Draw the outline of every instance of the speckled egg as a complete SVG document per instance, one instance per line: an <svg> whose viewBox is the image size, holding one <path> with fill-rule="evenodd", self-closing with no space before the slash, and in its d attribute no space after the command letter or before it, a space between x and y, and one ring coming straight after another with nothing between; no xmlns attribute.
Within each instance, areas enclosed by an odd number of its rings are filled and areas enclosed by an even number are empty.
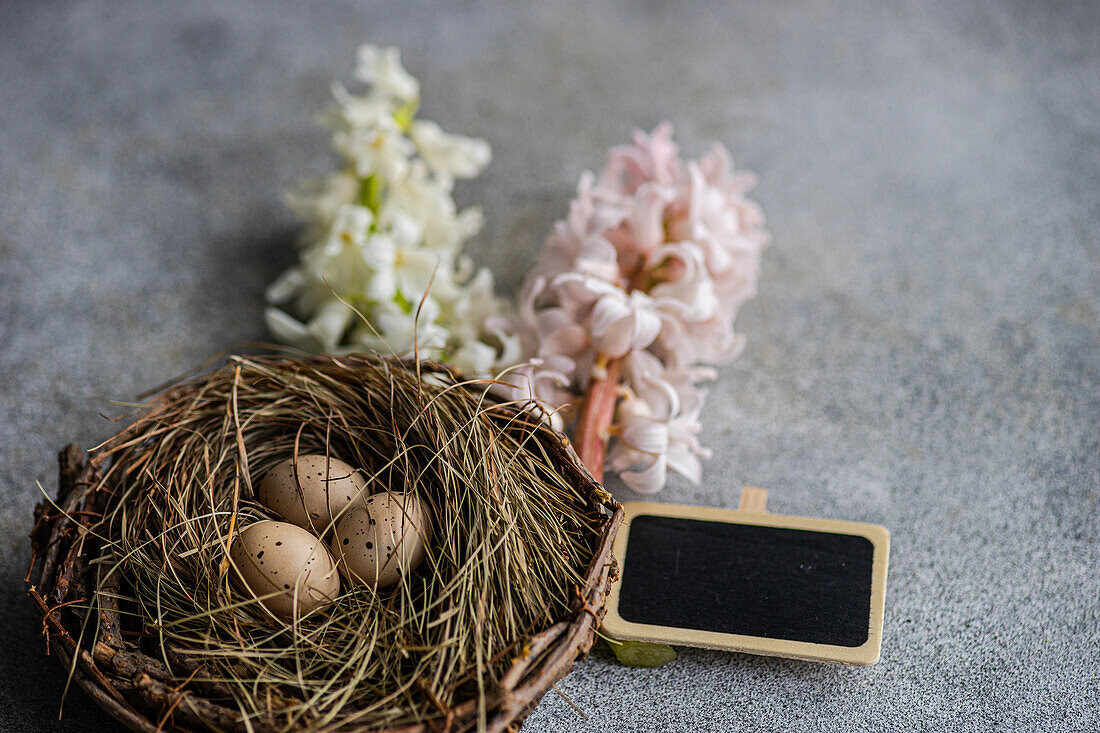
<svg viewBox="0 0 1100 733"><path fill-rule="evenodd" d="M234 568L231 573L237 585L256 597L277 593L260 601L275 614L284 618L303 615L315 610L327 608L340 593L340 580L335 561L322 541L308 531L293 524L268 520L264 520L249 525L242 530L232 544L230 555Z"/></svg>
<svg viewBox="0 0 1100 733"><path fill-rule="evenodd" d="M391 586L403 575L413 571L425 557L427 544L431 541L431 526L423 503L413 494L381 493L369 496L361 505L354 506L337 522L331 542L331 547L340 569L349 581L379 587Z"/></svg>
<svg viewBox="0 0 1100 733"><path fill-rule="evenodd" d="M289 458L274 466L263 478L257 492L257 500L286 521L322 535L329 529L333 519L340 516L341 511L350 504L363 498L366 479L362 473L344 461L321 454L298 455L296 472L294 458Z"/></svg>

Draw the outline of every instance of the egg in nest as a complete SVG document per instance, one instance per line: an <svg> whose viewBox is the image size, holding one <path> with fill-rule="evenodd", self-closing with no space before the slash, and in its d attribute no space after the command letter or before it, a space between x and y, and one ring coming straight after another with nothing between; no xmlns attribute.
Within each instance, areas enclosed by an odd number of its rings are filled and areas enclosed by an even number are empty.
<svg viewBox="0 0 1100 733"><path fill-rule="evenodd" d="M233 579L237 585L248 591L273 613L281 618L291 618L329 607L340 593L340 580L335 561L322 541L308 531L291 523L263 520L249 525L240 532L231 546L230 557L234 568Z"/></svg>
<svg viewBox="0 0 1100 733"><path fill-rule="evenodd" d="M363 499L367 481L362 472L342 460L321 454L298 455L296 463L293 456L275 465L263 478L257 492L257 500L287 522L323 535L331 528L332 524L348 506Z"/></svg>
<svg viewBox="0 0 1100 733"><path fill-rule="evenodd" d="M414 494L383 492L370 496L360 505L353 506L337 522L330 542L333 554L341 571L350 581L381 588L396 583L402 575L410 573L423 561L432 532L425 505Z"/></svg>

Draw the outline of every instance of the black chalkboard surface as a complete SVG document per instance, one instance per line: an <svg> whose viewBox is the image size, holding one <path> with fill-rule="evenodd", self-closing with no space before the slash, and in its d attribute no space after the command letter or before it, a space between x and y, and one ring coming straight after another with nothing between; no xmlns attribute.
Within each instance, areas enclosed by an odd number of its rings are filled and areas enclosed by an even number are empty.
<svg viewBox="0 0 1100 733"><path fill-rule="evenodd" d="M612 589L605 631L619 638L672 643L858 664L872 664L879 656L889 538L885 529L876 525L738 511L637 502L625 504L626 520L613 548L622 568L620 584Z"/></svg>
<svg viewBox="0 0 1100 733"><path fill-rule="evenodd" d="M873 547L868 538L852 535L661 516L637 516L631 524L618 607L620 616L626 621L707 631L856 647L866 643L869 634Z"/></svg>

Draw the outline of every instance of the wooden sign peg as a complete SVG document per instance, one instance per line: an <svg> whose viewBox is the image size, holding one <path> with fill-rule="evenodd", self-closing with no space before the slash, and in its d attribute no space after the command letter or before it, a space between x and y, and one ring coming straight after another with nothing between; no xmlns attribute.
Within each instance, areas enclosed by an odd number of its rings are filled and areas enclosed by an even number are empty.
<svg viewBox="0 0 1100 733"><path fill-rule="evenodd" d="M767 490L758 487L744 486L742 489L738 510L742 512L757 513L766 513Z"/></svg>

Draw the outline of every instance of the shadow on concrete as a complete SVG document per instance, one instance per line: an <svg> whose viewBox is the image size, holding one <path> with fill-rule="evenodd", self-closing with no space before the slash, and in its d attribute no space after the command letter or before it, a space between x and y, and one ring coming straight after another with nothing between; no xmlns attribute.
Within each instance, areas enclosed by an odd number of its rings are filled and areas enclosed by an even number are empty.
<svg viewBox="0 0 1100 733"><path fill-rule="evenodd" d="M69 673L56 656L47 655L47 646L30 599L24 594L29 585L24 582L22 574L5 573L0 581L4 590L2 599L5 628L0 635L0 730L10 733L17 731L39 731L123 733L126 729L100 709L74 682L65 695L64 707L61 702ZM33 727L27 727L27 721L37 721ZM59 710L64 713L58 720Z"/></svg>

